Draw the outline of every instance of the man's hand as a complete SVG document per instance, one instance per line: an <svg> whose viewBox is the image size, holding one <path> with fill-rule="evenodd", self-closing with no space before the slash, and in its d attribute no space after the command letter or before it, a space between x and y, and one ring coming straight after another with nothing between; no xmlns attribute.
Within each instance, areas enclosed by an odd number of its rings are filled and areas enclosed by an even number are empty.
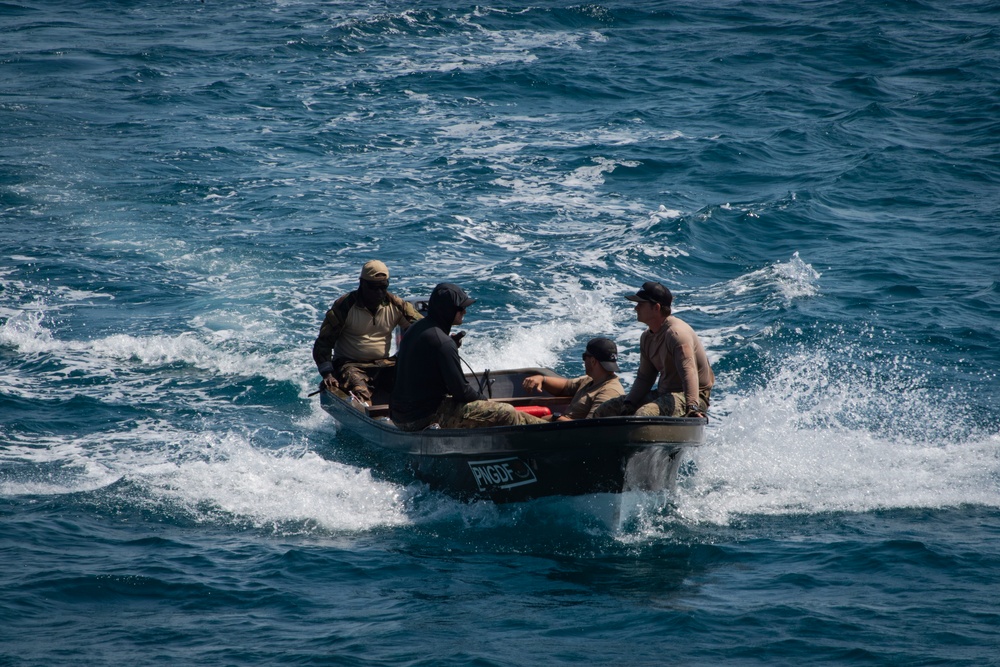
<svg viewBox="0 0 1000 667"><path fill-rule="evenodd" d="M333 373L329 373L323 377L323 387L328 391L332 391L340 388L340 386Z"/></svg>
<svg viewBox="0 0 1000 667"><path fill-rule="evenodd" d="M466 331L460 331L450 336L455 343L457 347L461 347L462 340L466 335Z"/></svg>
<svg viewBox="0 0 1000 667"><path fill-rule="evenodd" d="M543 375L533 375L525 378L522 383L522 388L529 393L542 393L543 389Z"/></svg>
<svg viewBox="0 0 1000 667"><path fill-rule="evenodd" d="M691 404L687 406L687 410L686 417L690 417L705 418L706 416L704 412L701 409L699 405Z"/></svg>

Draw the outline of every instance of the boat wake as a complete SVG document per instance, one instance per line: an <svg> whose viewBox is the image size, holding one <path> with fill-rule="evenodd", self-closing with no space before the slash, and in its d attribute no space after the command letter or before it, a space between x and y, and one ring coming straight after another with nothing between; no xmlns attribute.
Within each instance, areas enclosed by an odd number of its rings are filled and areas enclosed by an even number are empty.
<svg viewBox="0 0 1000 667"><path fill-rule="evenodd" d="M709 427L707 444L693 453L694 473L681 478L676 499L678 517L687 522L726 524L739 515L774 515L861 512L899 508L939 508L969 504L1000 508L1000 435L979 425L965 399L929 390L917 372L892 367L906 362L881 363L877 373L857 359L844 361L843 350L800 352L783 360L778 371L761 386L726 394L715 407L716 420Z"/></svg>

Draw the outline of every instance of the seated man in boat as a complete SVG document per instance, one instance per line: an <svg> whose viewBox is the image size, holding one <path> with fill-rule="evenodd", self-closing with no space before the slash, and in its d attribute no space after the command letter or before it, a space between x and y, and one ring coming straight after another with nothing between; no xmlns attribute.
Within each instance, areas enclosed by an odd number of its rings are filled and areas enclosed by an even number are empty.
<svg viewBox="0 0 1000 667"><path fill-rule="evenodd" d="M585 375L574 379L537 375L528 376L521 384L526 391L538 393L545 391L554 396L573 396L572 400L567 411L552 421L567 421L593 417L598 407L607 401L624 395L624 390L616 374L619 369L617 362L617 347L613 340L599 337L590 340L583 355Z"/></svg>
<svg viewBox="0 0 1000 667"><path fill-rule="evenodd" d="M323 379L324 388L331 391L338 388L346 393L350 392L363 402L371 404L374 383L380 374L393 367L395 363L389 356L393 331L397 325L405 329L422 317L411 304L389 292L389 270L382 261L372 260L363 265L358 289L338 298L327 312L319 334L313 346L313 358Z"/></svg>
<svg viewBox="0 0 1000 667"><path fill-rule="evenodd" d="M671 314L672 293L659 282L645 282L637 293L625 298L634 302L637 320L647 325L647 329L640 338L640 363L635 381L627 395L604 403L595 413L595 417L631 415L641 416L704 417L708 408L711 389L714 384L714 375L700 339L690 326L679 318Z"/></svg>
<svg viewBox="0 0 1000 667"><path fill-rule="evenodd" d="M442 283L435 287L428 302L427 316L406 332L402 339L397 355L396 381L389 402L391 420L403 431L419 431L435 423L441 428L473 428L506 425L522 425L547 423L541 419L518 411L509 404L487 400L480 390L470 385L462 373L456 340L450 335L452 326L461 324L467 307L475 302L458 285Z"/></svg>

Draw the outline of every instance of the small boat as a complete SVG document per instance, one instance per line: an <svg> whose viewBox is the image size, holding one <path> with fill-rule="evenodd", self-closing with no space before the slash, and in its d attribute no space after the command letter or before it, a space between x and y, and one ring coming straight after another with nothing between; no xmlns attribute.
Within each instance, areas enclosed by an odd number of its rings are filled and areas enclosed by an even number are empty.
<svg viewBox="0 0 1000 667"><path fill-rule="evenodd" d="M707 418L619 417L556 422L524 426L503 426L472 429L440 429L433 426L418 432L404 432L393 425L384 392L375 391L372 405L366 405L350 394L321 391L321 405L345 430L359 436L365 443L403 456L416 478L433 488L467 500L487 499L498 503L524 501L549 496L564 496L631 491L668 491L673 488L684 450L703 443ZM537 374L560 377L556 372L542 367L487 372L492 400L506 402L534 414L567 410L571 398L547 394L527 395L520 384L526 376ZM469 376L475 387L479 378Z"/></svg>

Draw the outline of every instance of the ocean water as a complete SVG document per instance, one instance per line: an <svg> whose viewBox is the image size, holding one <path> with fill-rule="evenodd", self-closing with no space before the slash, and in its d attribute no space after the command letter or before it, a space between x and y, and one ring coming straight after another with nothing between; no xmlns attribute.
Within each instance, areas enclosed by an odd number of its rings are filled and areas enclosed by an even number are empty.
<svg viewBox="0 0 1000 667"><path fill-rule="evenodd" d="M1000 3L993 1L639 1L607 4L197 0L6 0L0 11L0 665L704 665L731 664L1000 665ZM602 334L618 340L626 382L634 379L640 330L623 296L651 278L672 287L677 312L702 334L718 377L706 445L690 454L672 495L597 496L501 506L458 502L385 467L347 440L309 394L319 381L309 352L326 307L355 284L361 264L374 257L389 263L395 293L415 298L448 279L479 299L467 317L463 355L475 369L538 365L577 375L585 341Z"/></svg>

